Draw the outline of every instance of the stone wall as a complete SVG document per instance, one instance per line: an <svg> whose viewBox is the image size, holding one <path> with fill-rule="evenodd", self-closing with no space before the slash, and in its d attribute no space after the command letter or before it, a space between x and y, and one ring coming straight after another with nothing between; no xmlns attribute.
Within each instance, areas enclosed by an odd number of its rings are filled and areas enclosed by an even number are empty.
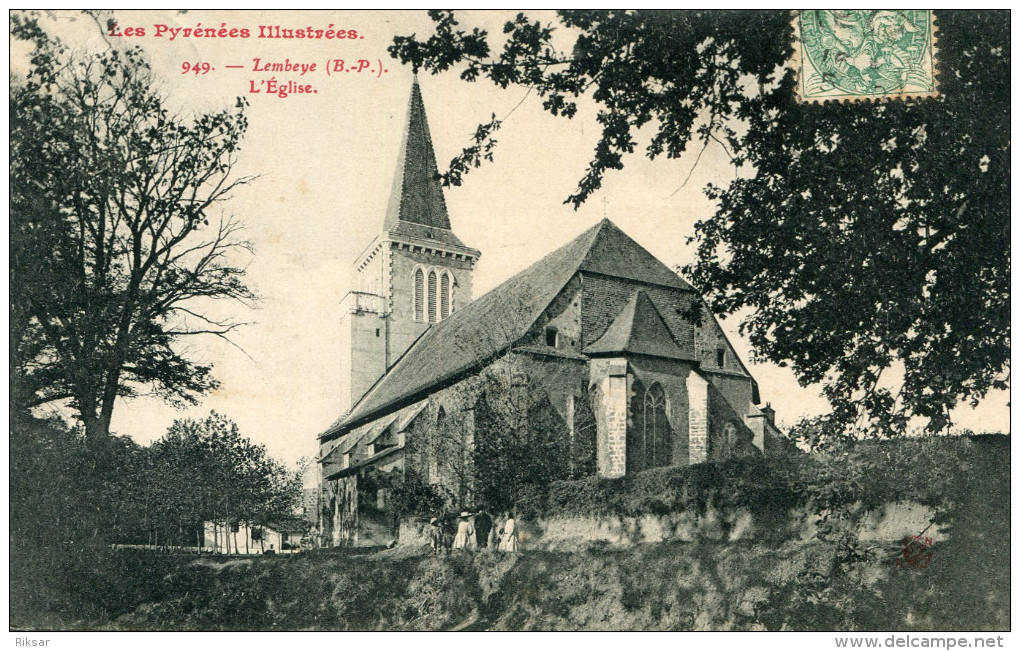
<svg viewBox="0 0 1020 651"><path fill-rule="evenodd" d="M689 374L687 383L689 400L689 464L701 463L708 460L710 427L709 422L709 384L701 374L693 370Z"/></svg>
<svg viewBox="0 0 1020 651"><path fill-rule="evenodd" d="M545 331L547 327L555 328L562 338L559 348L580 354L582 347L581 303L582 299L581 285L579 276L574 276L561 291L522 339L522 343L542 346L546 345Z"/></svg>
<svg viewBox="0 0 1020 651"><path fill-rule="evenodd" d="M689 512L629 517L613 516L582 516L541 518L535 521L519 520L522 545L526 549L566 550L596 544L606 544L613 547L623 547L674 540L691 542L699 540L724 541L794 539L807 540L815 537L815 515L804 509L789 512L783 520L757 518L748 510L740 508L726 513L710 507L702 516ZM863 513L859 520L858 537L863 542L893 542L922 533L935 541L944 540L947 534L937 525L932 524L934 509L912 502L895 502Z"/></svg>
<svg viewBox="0 0 1020 651"><path fill-rule="evenodd" d="M709 433L708 459L716 461L753 452L753 450L746 450L747 446L753 447L754 434L747 426L745 416L753 411L751 400L752 389L749 377L703 371L700 375L707 380L709 413L708 423ZM736 444L728 439L728 426L736 430L738 440ZM746 439L747 445L743 444Z"/></svg>
<svg viewBox="0 0 1020 651"><path fill-rule="evenodd" d="M629 398L627 363L626 359L603 358L590 360L591 384L589 388L597 425L598 472L601 476L610 478L623 476L626 472L626 444Z"/></svg>
<svg viewBox="0 0 1020 651"><path fill-rule="evenodd" d="M344 388L339 405L342 413L349 410L385 372L388 322L385 316L369 312L362 313L348 313L341 316L340 326L339 359L341 383Z"/></svg>
<svg viewBox="0 0 1020 651"><path fill-rule="evenodd" d="M616 548L669 541L693 542L703 540L732 542L763 540L810 540L816 537L815 521L818 516L803 508L787 512L784 518L757 519L749 510L737 509L727 512L709 508L703 515L689 512L627 517L617 516L562 516L533 520L517 519L522 550L573 550L594 545L606 545ZM886 504L861 514L857 522L859 539L864 542L898 542L921 533L936 542L947 539L947 532L933 522L934 509L912 502L896 502ZM408 519L400 523L399 545L404 546L428 545L427 523L420 519Z"/></svg>

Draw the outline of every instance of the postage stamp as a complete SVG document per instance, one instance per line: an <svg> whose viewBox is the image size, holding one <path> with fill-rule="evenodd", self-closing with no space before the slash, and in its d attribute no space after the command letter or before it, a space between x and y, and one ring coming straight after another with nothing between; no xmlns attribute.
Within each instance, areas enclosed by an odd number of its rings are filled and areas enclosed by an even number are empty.
<svg viewBox="0 0 1020 651"><path fill-rule="evenodd" d="M793 63L798 77L798 98L804 102L833 100L838 101L912 99L937 96L937 28L932 10L801 10L793 13L794 49Z"/></svg>

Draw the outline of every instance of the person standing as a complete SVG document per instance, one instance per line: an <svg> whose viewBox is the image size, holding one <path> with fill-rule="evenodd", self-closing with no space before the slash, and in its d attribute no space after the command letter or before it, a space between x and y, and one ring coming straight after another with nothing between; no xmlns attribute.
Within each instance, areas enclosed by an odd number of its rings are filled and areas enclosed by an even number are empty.
<svg viewBox="0 0 1020 651"><path fill-rule="evenodd" d="M442 540L443 536L441 525L437 517L434 517L430 520L428 533L429 537L430 547L435 555L439 555L443 548Z"/></svg>
<svg viewBox="0 0 1020 651"><path fill-rule="evenodd" d="M487 511L485 506L482 505L477 508L477 512L474 518L474 526L477 544L478 548L487 548L489 544L490 534L493 528L493 522L492 517Z"/></svg>
<svg viewBox="0 0 1020 651"><path fill-rule="evenodd" d="M457 518L451 514L444 514L440 520L440 526L442 533L441 545L444 552L449 554L451 550L457 527Z"/></svg>
<svg viewBox="0 0 1020 651"><path fill-rule="evenodd" d="M519 549L519 544L517 528L514 516L512 512L507 512L505 521L503 527L503 532L499 547L500 551L509 552L517 552Z"/></svg>
<svg viewBox="0 0 1020 651"><path fill-rule="evenodd" d="M474 529L470 521L471 514L466 511L461 512L456 535L453 544L453 549L468 549L473 541L474 535Z"/></svg>

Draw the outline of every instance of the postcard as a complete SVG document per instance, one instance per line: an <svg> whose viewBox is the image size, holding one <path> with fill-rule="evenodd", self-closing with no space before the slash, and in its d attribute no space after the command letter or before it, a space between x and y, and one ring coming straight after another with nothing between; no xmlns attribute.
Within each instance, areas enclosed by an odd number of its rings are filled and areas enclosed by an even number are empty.
<svg viewBox="0 0 1020 651"><path fill-rule="evenodd" d="M154 631L644 631L784 632L783 645L1001 647L1010 621L1010 22L1008 12L919 10L507 11L41 10L11 12L10 159L11 630L17 646L50 646L60 631Z"/></svg>

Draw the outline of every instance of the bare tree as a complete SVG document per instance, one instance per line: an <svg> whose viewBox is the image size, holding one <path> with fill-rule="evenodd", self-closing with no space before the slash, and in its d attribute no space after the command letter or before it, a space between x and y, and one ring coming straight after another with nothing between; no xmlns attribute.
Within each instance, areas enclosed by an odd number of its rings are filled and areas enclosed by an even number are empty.
<svg viewBox="0 0 1020 651"><path fill-rule="evenodd" d="M175 404L190 403L217 385L208 366L184 357L183 342L199 334L225 337L241 323L217 316L211 302L225 298L252 304L258 297L242 280L251 245L239 237L240 223L218 210L234 190L252 180L232 173L247 123L243 98L230 109L188 117L172 114L155 85L151 70L139 49L111 49L98 54L69 56L28 17L12 13L11 33L36 44L27 77L11 81L11 353L12 403L22 409L69 399L91 437L108 435L116 398L151 394Z"/></svg>

